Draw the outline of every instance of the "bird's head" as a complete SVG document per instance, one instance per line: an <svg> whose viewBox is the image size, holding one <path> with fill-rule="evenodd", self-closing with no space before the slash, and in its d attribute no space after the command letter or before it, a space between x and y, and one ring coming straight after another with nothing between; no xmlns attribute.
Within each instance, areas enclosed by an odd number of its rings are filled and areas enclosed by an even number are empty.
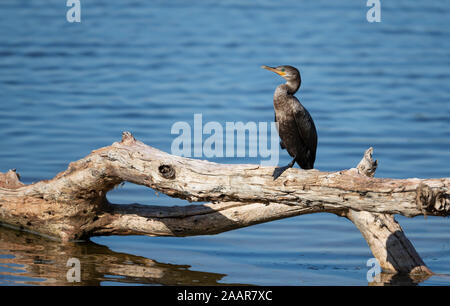
<svg viewBox="0 0 450 306"><path fill-rule="evenodd" d="M300 80L300 74L298 70L295 67L287 65L284 65L276 67L270 67L264 65L260 67L276 73L288 81L287 82Z"/></svg>
<svg viewBox="0 0 450 306"><path fill-rule="evenodd" d="M282 77L287 81L285 85L280 85L277 89L281 86L285 87L286 88L288 93L293 95L300 88L301 84L301 77L299 72L296 68L292 66L286 65L275 67L275 68L263 65L261 67L268 70L276 73Z"/></svg>

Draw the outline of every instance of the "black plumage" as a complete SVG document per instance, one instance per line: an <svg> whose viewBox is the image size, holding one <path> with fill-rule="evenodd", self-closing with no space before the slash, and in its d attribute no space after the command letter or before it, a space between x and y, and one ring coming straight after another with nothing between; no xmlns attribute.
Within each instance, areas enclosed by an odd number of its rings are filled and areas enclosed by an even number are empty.
<svg viewBox="0 0 450 306"><path fill-rule="evenodd" d="M274 96L274 100L275 120L278 125L278 133L281 139L280 144L282 149L286 149L289 154L293 159L286 167L277 167L274 171L273 175L274 179L278 178L282 173L293 166L295 162L303 169L313 169L316 156L317 142L317 131L313 119L307 110L294 95L300 87L301 83L301 79L299 71L295 67L289 66L279 66L275 68L264 66L261 67L274 72L285 78L287 82L278 86L275 91Z"/></svg>

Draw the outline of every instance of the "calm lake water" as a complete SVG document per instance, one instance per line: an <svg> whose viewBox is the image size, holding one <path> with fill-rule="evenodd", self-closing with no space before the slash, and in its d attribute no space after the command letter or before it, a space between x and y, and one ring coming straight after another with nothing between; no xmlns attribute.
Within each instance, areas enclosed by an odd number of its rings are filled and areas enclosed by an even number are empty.
<svg viewBox="0 0 450 306"><path fill-rule="evenodd" d="M309 110L316 123L319 136L316 168L325 172L355 167L368 147L374 147L374 157L379 160L378 177L407 178L450 177L450 1L382 1L382 23L366 22L366 0L326 1L183 1L179 0L143 1L82 1L82 23L67 23L65 0L1 0L0 7L0 172L16 167L25 184L50 178L93 150L121 139L121 131L131 131L138 140L170 153L173 138L171 127L177 121L193 122L194 113L202 114L203 122L216 121L224 125L228 121L256 122L273 120L272 94L282 79L260 68L262 64L274 66L288 64L300 68L303 81L297 96ZM368 285L366 261L373 257L362 235L348 220L329 214L315 214L286 219L215 235L182 238L120 237L98 237L89 242L64 245L25 233L0 228L0 284L65 284L66 262L69 257L79 257L82 268L82 284L98 285L145 284L358 285ZM412 218L396 217L426 263L437 275L422 281L420 285L450 285L450 223L447 218L421 217ZM164 205L185 205L184 201L157 194L153 191L128 183L107 195L110 202ZM260 163L260 158L213 158L209 160L226 163ZM280 152L280 164L289 163L288 153ZM390 283L415 283L410 279L394 279Z"/></svg>

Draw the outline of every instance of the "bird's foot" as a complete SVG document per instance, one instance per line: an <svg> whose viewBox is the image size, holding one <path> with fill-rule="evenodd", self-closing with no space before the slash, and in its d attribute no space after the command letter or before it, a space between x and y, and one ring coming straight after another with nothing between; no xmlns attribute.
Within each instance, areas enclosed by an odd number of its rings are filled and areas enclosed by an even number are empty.
<svg viewBox="0 0 450 306"><path fill-rule="evenodd" d="M289 165L288 166L280 167L275 168L273 174L272 173L273 180L275 180L288 169L291 168Z"/></svg>

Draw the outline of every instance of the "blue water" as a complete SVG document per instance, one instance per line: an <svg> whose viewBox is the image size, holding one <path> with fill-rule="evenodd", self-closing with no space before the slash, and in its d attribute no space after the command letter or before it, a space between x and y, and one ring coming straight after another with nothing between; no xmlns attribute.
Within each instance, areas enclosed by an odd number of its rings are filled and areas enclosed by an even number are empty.
<svg viewBox="0 0 450 306"><path fill-rule="evenodd" d="M372 146L379 163L377 177L410 178L450 177L450 1L382 1L382 19L380 23L368 23L366 1L304 1L270 0L192 1L173 0L149 1L82 1L82 23L67 23L65 0L1 0L0 5L0 172L16 167L25 184L48 178L67 168L69 162L82 158L93 150L119 140L123 131L131 131L138 140L170 153L172 140L171 127L177 121L193 122L194 113L202 113L204 122L215 121L224 124L228 121L256 122L273 120L272 93L282 79L260 68L262 64L274 66L288 64L298 67L302 75L302 86L297 96L308 109L316 122L319 138L316 168L327 172L354 167L368 147ZM189 266L191 270L225 274L219 282L264 285L366 285L366 262L372 255L360 233L349 221L329 214L316 214L281 220L211 236L178 238L122 237L99 237L91 240L114 251L140 256L163 263ZM421 285L450 284L450 224L447 218L396 217L430 269L445 276L432 276ZM184 203L139 186L127 184L107 196L111 202L171 205ZM210 160L227 163L259 163L259 158L211 158ZM284 151L280 157L280 164L288 163L290 157ZM102 284L121 283L119 279Z"/></svg>

